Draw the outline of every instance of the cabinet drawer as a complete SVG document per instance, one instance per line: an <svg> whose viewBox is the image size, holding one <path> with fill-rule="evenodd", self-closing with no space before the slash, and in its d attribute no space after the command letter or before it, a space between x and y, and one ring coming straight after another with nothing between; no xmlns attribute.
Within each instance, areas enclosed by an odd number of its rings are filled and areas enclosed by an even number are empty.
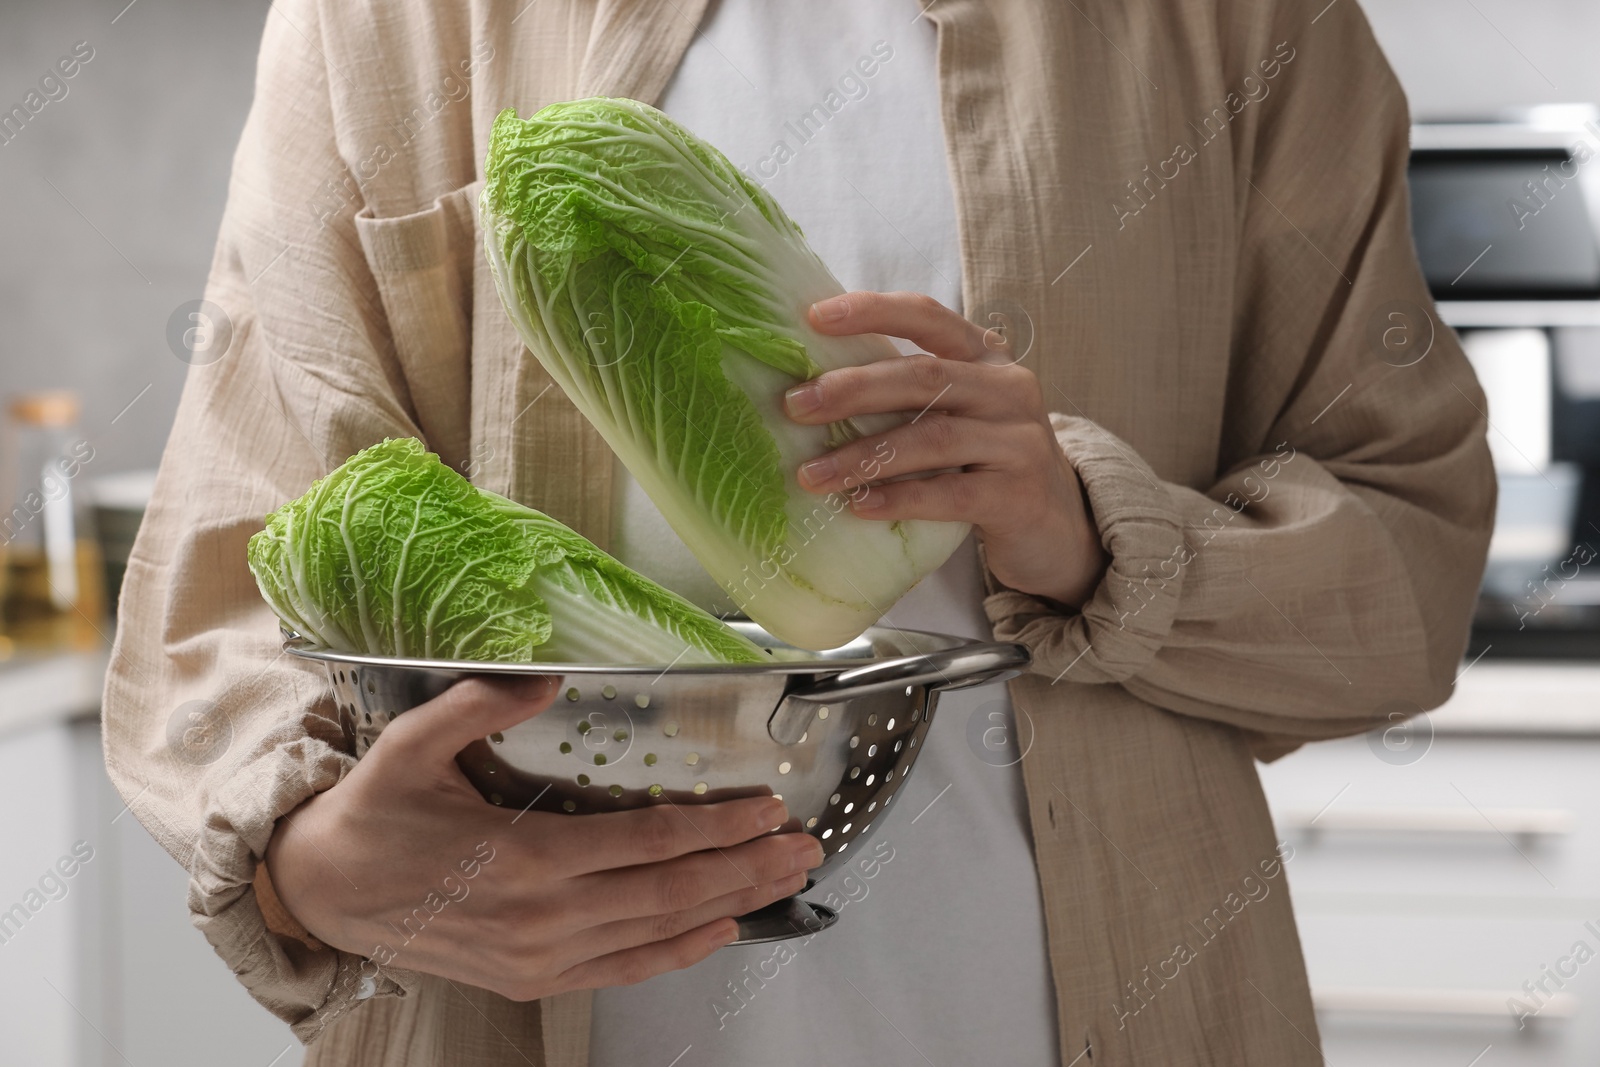
<svg viewBox="0 0 1600 1067"><path fill-rule="evenodd" d="M1594 1067L1600 1052L1600 875L1600 738L1575 731L1564 736L1441 730L1430 738L1424 725L1409 746L1386 746L1377 738L1361 737L1310 745L1260 771L1278 832L1295 848L1287 870L1328 1063L1385 1067ZM1534 1013L1522 1029L1509 1001L1514 997Z"/></svg>
<svg viewBox="0 0 1600 1067"><path fill-rule="evenodd" d="M1290 882L1296 891L1562 900L1591 896L1600 878L1600 740L1439 735L1411 762L1386 762L1365 737L1315 744L1260 770L1279 833L1295 846Z"/></svg>
<svg viewBox="0 0 1600 1067"><path fill-rule="evenodd" d="M1380 1065L1448 1064L1463 1067L1491 1044L1482 1066L1519 1064L1568 1067L1595 1062L1584 1054L1600 1039L1592 1013L1582 1012L1600 989L1600 921L1588 925L1578 917L1481 917L1365 914L1352 912L1300 914L1299 924L1328 1061Z"/></svg>

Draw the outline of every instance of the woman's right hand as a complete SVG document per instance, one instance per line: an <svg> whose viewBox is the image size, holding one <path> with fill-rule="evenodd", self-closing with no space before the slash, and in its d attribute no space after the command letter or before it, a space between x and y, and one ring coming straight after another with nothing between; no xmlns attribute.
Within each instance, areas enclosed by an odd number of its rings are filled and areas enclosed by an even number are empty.
<svg viewBox="0 0 1600 1067"><path fill-rule="evenodd" d="M569 990L629 984L698 962L737 937L735 917L797 892L824 856L818 842L801 831L762 836L789 819L781 801L768 797L580 816L509 810L487 803L463 775L454 758L468 744L545 710L556 696L558 678L529 678L511 682L468 679L392 721L344 779L279 820L265 856L274 891L290 913L318 939L345 951L484 988L521 1002ZM393 960L383 960L378 945L394 950Z"/></svg>

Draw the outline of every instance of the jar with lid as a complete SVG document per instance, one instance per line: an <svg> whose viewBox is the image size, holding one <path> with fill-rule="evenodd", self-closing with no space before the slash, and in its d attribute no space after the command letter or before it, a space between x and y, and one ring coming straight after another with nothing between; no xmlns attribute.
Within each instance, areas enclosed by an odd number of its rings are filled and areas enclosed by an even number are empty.
<svg viewBox="0 0 1600 1067"><path fill-rule="evenodd" d="M0 488L0 610L0 631L7 639L7 649L87 649L103 642L105 605L103 575L89 505L76 480L94 457L94 448L77 431L79 403L75 393L56 391L15 396L8 405Z"/></svg>

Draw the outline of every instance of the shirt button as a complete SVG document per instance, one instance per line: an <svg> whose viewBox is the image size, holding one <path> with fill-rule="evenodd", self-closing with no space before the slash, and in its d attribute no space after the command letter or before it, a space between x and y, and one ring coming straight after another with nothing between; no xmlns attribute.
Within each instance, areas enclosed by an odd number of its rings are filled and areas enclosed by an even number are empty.
<svg viewBox="0 0 1600 1067"><path fill-rule="evenodd" d="M362 976L357 988L354 999L359 1001L368 999L374 996L376 991L376 983L374 978L370 976Z"/></svg>

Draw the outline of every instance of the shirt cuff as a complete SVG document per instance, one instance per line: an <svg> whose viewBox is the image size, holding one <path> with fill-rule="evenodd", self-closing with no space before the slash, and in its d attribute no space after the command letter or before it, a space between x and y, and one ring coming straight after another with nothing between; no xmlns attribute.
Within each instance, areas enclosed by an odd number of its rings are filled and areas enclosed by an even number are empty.
<svg viewBox="0 0 1600 1067"><path fill-rule="evenodd" d="M1031 672L1059 681L1099 684L1123 682L1143 669L1161 648L1171 630L1179 602L1186 564L1182 519L1165 484L1130 446L1088 419L1055 414L1049 416L1059 444L1078 475L1111 565L1090 599L1075 614L1052 602L1001 586L984 601L996 640L1022 642L1033 654Z"/></svg>
<svg viewBox="0 0 1600 1067"><path fill-rule="evenodd" d="M289 917L266 882L258 881L258 871L277 820L310 797L339 783L355 759L321 740L303 735L281 742L214 780L190 866L189 905L192 921L256 1000L288 1024L299 1039L309 1044L330 1023L365 1000L379 996L403 996L416 987L417 975L321 944Z"/></svg>

